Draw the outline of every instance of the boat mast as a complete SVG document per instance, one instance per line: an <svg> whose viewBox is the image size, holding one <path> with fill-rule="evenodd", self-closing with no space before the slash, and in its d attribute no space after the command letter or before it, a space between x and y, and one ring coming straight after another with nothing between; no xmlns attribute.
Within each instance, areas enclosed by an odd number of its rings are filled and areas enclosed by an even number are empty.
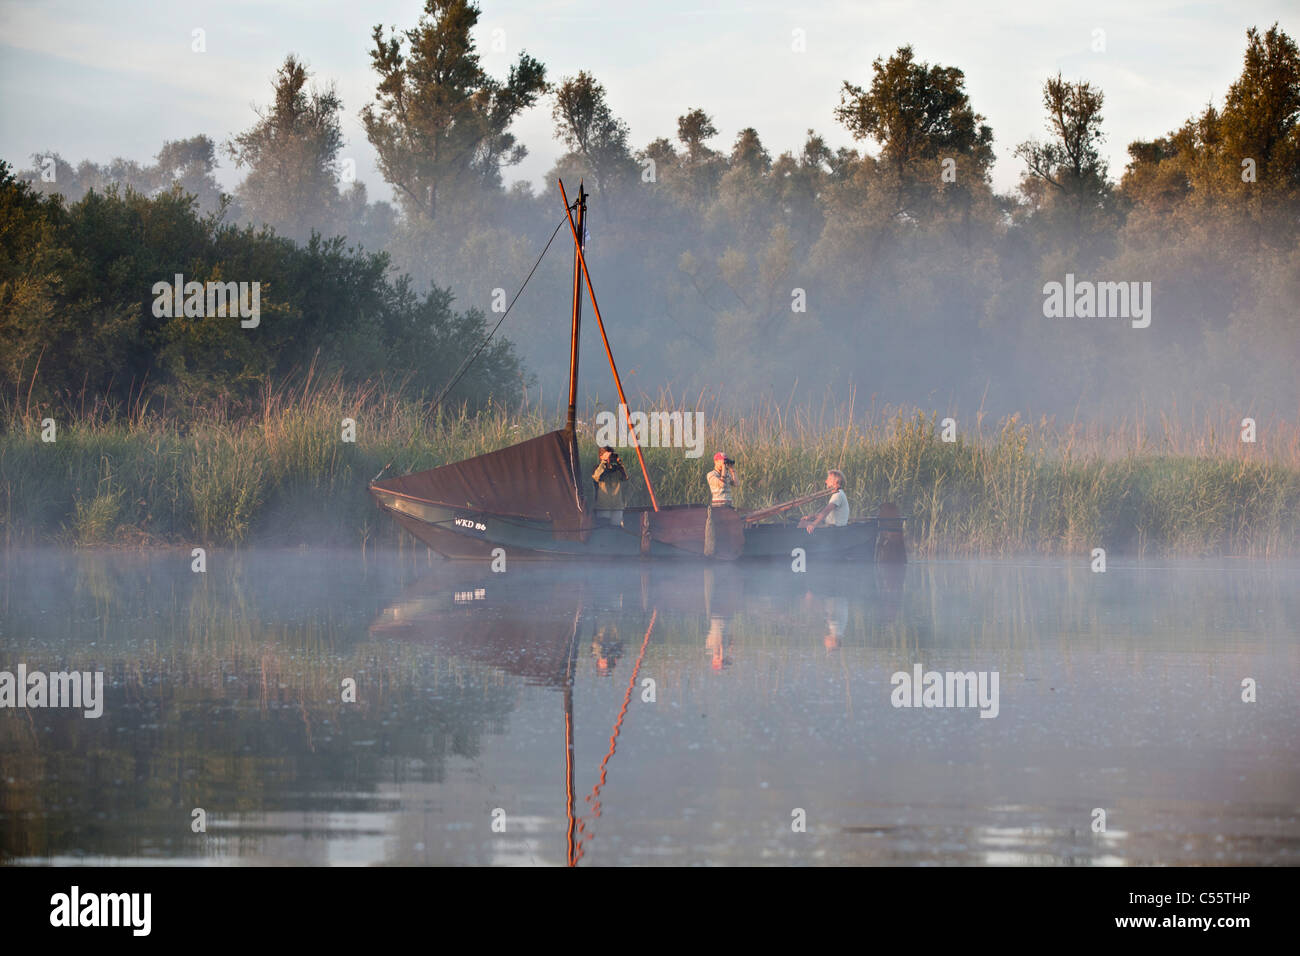
<svg viewBox="0 0 1300 956"><path fill-rule="evenodd" d="M562 181L560 179L559 186L566 209L566 215L575 245L575 252L581 266L582 272L607 355L619 398L621 411L626 417L628 405L596 299L583 249L581 233L574 223ZM636 452L653 510L658 513L659 508L635 429L630 428L629 433Z"/></svg>
<svg viewBox="0 0 1300 956"><path fill-rule="evenodd" d="M576 435L576 406L578 375L583 274L580 253L575 248L574 261L573 294L568 408L566 430L572 438ZM577 229L580 244L585 246L585 216L587 195L580 180L577 204Z"/></svg>

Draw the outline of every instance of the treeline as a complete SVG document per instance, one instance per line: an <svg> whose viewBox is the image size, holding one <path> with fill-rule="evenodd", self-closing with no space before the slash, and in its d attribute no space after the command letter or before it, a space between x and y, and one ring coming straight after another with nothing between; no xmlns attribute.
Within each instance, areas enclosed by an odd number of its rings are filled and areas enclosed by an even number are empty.
<svg viewBox="0 0 1300 956"><path fill-rule="evenodd" d="M835 117L863 147L833 150L811 129L801 149L773 156L751 126L726 147L704 108L683 112L675 136L637 147L600 81L584 72L558 78L526 53L500 79L484 72L472 39L479 9L459 0L429 0L417 25L391 34L376 26L370 42L377 89L361 120L398 205L369 202L345 155L338 118L344 106L332 87L318 87L299 58L289 55L273 80L273 99L250 128L219 147L205 137L165 145L152 168L117 160L105 167L41 156L23 176L35 189L80 201L67 209L44 206L54 235L77 236L76 255L112 277L94 307L118 322L93 321L62 284L16 346L4 341L3 384L14 395L50 338L67 342L57 360L61 384L36 378L36 388L67 389L85 380L107 349L152 356L151 384L199 391L234 362L251 382L281 372L319 349L355 376L410 369L436 383L472 344L444 333L450 322L476 333L478 315L515 290L563 213L556 195L504 184L503 172L526 154L509 130L521 112L546 100L566 152L552 173L592 190L590 261L614 342L633 390L712 391L725 402L856 389L889 402L1101 416L1209 405L1294 415L1300 396L1300 96L1300 50L1279 27L1247 31L1242 72L1221 99L1164 136L1132 143L1118 180L1102 158L1104 93L1085 79L1047 78L1043 87L1044 137L1011 146L1025 171L1012 195L992 189L995 132L968 96L960 68L921 61L909 46L876 60L869 85L844 84ZM399 302L386 310L313 288L323 277L307 267L254 337L227 326L178 326L166 335L149 320L147 286L175 268L118 269L130 219L176 208L170 188L195 195L211 242L240 250L240 279L273 262L334 262L337 279ZM567 361L568 243L564 233L503 329L545 389L559 388ZM1091 283L1150 283L1151 324L1137 328L1125 317L1048 318L1043 287L1069 276ZM417 306L411 290L433 282L468 311L455 322L445 293L418 301L452 361L435 369L425 343L401 339ZM13 328L18 289L27 289L36 253L22 244L7 266L0 321ZM508 346L497 345L498 368L475 380L480 391L524 386ZM232 197L221 197L211 174L220 153L248 172ZM156 195L102 194L110 182ZM383 279L385 268L412 277L408 285ZM344 236L351 251L312 236ZM261 363L236 359L242 351L261 352ZM94 335L74 343L76 323ZM141 345L119 341L148 329ZM204 337L231 335L219 348Z"/></svg>
<svg viewBox="0 0 1300 956"><path fill-rule="evenodd" d="M222 416L247 413L264 390L310 374L339 375L348 382L379 381L425 393L445 383L486 331L481 310L453 311L451 292L437 288L418 294L408 276L394 277L387 253L346 248L342 236L323 240L317 233L301 246L268 230L222 224L220 214L198 215L195 197L177 185L152 197L111 184L65 207L60 196L42 198L0 161L0 372L11 421L41 407L97 417L171 409L181 419L214 412ZM518 394L521 369L508 342L488 344L456 393L456 401L477 404ZM227 290L233 300L214 310L211 287Z"/></svg>

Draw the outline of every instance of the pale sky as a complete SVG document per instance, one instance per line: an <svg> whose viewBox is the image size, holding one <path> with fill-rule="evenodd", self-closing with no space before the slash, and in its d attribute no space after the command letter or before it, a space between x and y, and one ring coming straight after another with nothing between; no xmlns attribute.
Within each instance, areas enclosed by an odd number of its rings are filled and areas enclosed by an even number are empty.
<svg viewBox="0 0 1300 956"><path fill-rule="evenodd" d="M696 106L711 114L721 134L710 145L728 151L739 129L754 125L772 156L801 146L808 127L820 132L835 147L853 142L832 116L843 80L868 84L872 60L910 42L919 60L963 69L972 103L995 131L994 186L1009 191L1018 179L1021 165L1010 155L1017 142L1043 134L1042 83L1059 70L1069 79L1087 79L1103 90L1106 149L1113 177L1122 173L1129 141L1166 134L1213 99L1217 105L1241 68L1247 26L1279 24L1294 38L1300 38L1300 4L1293 0L1188 3L1169 0L1095 0L1091 2L965 2L961 0L796 3L612 2L608 0L483 0L477 38L485 69L501 78L522 49L545 63L552 81L585 69L606 86L614 111L629 124L635 149L660 136L675 137L675 117ZM200 0L0 0L0 158L27 169L33 153L54 150L71 162L123 157L149 163L164 141L205 133L220 143L254 123L253 106L270 102L272 75L290 51L305 59L318 82L334 81L344 102L345 157L352 157L372 199L389 197L357 115L373 95L375 79L368 60L372 25L414 27L422 7L420 0L286 0L211 2ZM528 179L539 186L558 154L547 97L518 120L513 130L531 153L505 180ZM223 156L217 179L230 190L241 177ZM192 52L194 29L205 30L206 53ZM804 30L806 52L792 50L794 30ZM1104 52L1093 52L1095 30L1104 31Z"/></svg>

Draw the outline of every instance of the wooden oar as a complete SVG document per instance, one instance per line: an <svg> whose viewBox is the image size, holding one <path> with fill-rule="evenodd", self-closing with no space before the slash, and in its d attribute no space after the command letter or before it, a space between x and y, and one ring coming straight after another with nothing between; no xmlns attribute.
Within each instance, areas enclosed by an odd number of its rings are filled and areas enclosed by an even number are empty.
<svg viewBox="0 0 1300 956"><path fill-rule="evenodd" d="M816 493L747 513L744 517L745 524L755 523L790 509L828 496L834 493L834 489L825 489Z"/></svg>

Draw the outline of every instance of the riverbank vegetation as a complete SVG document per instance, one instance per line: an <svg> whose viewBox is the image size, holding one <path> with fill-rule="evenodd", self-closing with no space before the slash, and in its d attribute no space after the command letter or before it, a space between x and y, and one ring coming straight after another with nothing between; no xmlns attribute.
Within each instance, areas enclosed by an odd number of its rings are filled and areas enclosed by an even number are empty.
<svg viewBox="0 0 1300 956"><path fill-rule="evenodd" d="M1087 554L1094 547L1132 554L1283 556L1300 550L1300 429L1279 421L1256 422L1255 442L1242 441L1242 424L1225 412L1190 426L1171 419L1150 430L1141 416L1111 429L1013 417L993 420L979 414L828 404L820 408L763 406L742 414L702 406L706 453L689 459L681 448L646 448L646 461L660 503L703 502L712 449L723 448L739 462L741 508L755 508L818 490L831 466L845 471L853 512L867 515L888 500L913 517L907 524L910 546L917 555ZM387 465L389 475L424 469L506 446L560 425L563 414L534 407L442 410L430 416L427 403L372 386L350 386L337 379L261 395L255 416L175 423L146 413L133 418L87 415L57 424L53 442L42 441L42 422L8 404L0 437L0 523L6 545L56 541L74 545L392 545L400 533L369 499L366 483ZM634 453L624 448L635 503L648 503ZM581 427L583 460L588 470L595 454L595 424ZM345 419L355 421L355 441L344 441ZM664 396L658 408L681 408Z"/></svg>

